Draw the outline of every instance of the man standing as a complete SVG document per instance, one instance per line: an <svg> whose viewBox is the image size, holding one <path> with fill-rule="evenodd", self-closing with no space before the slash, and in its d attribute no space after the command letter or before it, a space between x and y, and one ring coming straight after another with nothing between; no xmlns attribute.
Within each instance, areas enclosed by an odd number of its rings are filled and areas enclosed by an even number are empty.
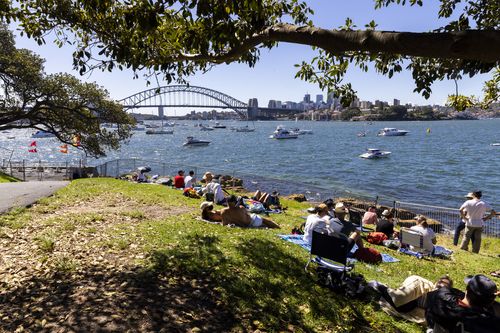
<svg viewBox="0 0 500 333"><path fill-rule="evenodd" d="M465 219L465 233L461 245L461 250L468 250L468 244L473 236L472 245L472 252L479 253L481 242L481 237L484 221L492 218L496 213L489 204L481 200L482 195L482 191L476 191L471 193L473 198L464 202L460 209L461 218ZM484 216L487 211L490 211L489 215Z"/></svg>

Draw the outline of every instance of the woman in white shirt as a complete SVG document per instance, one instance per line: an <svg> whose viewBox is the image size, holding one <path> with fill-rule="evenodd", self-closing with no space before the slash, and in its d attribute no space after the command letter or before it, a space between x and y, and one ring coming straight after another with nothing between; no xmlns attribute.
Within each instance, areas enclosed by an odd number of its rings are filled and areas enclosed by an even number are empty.
<svg viewBox="0 0 500 333"><path fill-rule="evenodd" d="M436 236L433 230L429 227L425 217L421 215L417 215L415 218L417 221L417 225L414 226L409 229L411 229L420 232L423 236L423 248L425 252L432 253L434 248L434 244L436 244Z"/></svg>

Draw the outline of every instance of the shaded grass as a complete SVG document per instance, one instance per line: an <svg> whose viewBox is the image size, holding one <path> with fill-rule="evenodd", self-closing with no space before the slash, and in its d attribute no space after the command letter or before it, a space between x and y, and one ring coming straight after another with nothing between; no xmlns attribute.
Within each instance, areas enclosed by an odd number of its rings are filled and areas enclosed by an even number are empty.
<svg viewBox="0 0 500 333"><path fill-rule="evenodd" d="M181 192L165 187L129 183L110 179L87 179L75 181L52 197L27 210L17 210L0 217L0 226L21 228L37 216L51 212L61 212L66 206L77 205L85 206L96 197L103 198L103 202L95 203L107 207L114 207L118 198L140 203L151 209L171 209L175 207L190 207L190 212L157 219L148 219L144 208L126 207L119 215L133 220L132 224L113 223L110 227L102 230L88 224L95 222L108 222L106 214L94 213L70 213L49 218L44 223L55 226L62 231L72 231L80 229L89 234L105 232L107 239L103 245L111 249L125 252L133 244L140 242L140 247L148 257L139 263L144 272L152 272L167 279L173 287L182 279L189 279L193 287L204 281L210 289L218 294L225 308L230 309L234 319L231 324L234 331L246 331L251 330L313 332L324 331L347 332L421 332L422 328L417 325L392 318L380 310L377 304L340 297L315 283L314 275L303 270L308 254L302 248L279 239L276 234L289 234L292 228L301 224L309 203L300 203L283 200L283 204L289 208L286 214L271 215L272 219L282 226L281 230L248 229L230 228L204 223L195 219L199 213L200 200L185 198ZM396 288L408 275L417 274L434 281L443 274L450 274L458 288L464 288L463 279L464 275L481 273L485 274L498 269L498 259L499 239L485 238L480 255L460 250L452 245L451 238L439 235L438 243L456 251L451 260L431 259L420 260L382 247L374 247L401 260L395 264L368 265L361 263L356 263L355 272L363 274L367 280L375 279ZM68 256L58 256L55 261L55 271L69 273L77 269L77 261ZM50 252L50 241L57 242L57 236L39 240L46 252Z"/></svg>
<svg viewBox="0 0 500 333"><path fill-rule="evenodd" d="M0 173L0 183L11 182L19 182L20 180L16 178L1 172Z"/></svg>

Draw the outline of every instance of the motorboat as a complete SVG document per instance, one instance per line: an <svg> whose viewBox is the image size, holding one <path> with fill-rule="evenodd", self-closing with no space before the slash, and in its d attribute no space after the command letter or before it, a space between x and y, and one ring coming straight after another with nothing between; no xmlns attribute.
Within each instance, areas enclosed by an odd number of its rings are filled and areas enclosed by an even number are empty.
<svg viewBox="0 0 500 333"><path fill-rule="evenodd" d="M195 137L190 136L188 138L187 136L187 141L182 145L185 146L206 146L210 144L210 141L200 140L193 138Z"/></svg>
<svg viewBox="0 0 500 333"><path fill-rule="evenodd" d="M369 148L366 153L359 155L359 157L367 159L373 159L387 157L392 153L387 151L382 151L378 149L373 148Z"/></svg>
<svg viewBox="0 0 500 333"><path fill-rule="evenodd" d="M216 121L215 126L212 127L215 128L222 129L226 128L226 125L223 125L218 122L217 123Z"/></svg>
<svg viewBox="0 0 500 333"><path fill-rule="evenodd" d="M295 139L297 138L299 134L296 133L288 130L281 126L282 125L278 126L274 132L270 137L270 138L275 139Z"/></svg>
<svg viewBox="0 0 500 333"><path fill-rule="evenodd" d="M55 134L52 133L47 131L39 130L32 134L31 138L46 138L55 137Z"/></svg>
<svg viewBox="0 0 500 333"><path fill-rule="evenodd" d="M254 132L255 130L255 128L251 128L246 125L247 126L237 127L233 129L237 132Z"/></svg>
<svg viewBox="0 0 500 333"><path fill-rule="evenodd" d="M311 130L295 128L291 129L290 131L295 133L299 135L312 134L313 134L313 131Z"/></svg>
<svg viewBox="0 0 500 333"><path fill-rule="evenodd" d="M213 131L214 129L215 128L203 125L200 125L200 130L203 131Z"/></svg>
<svg viewBox="0 0 500 333"><path fill-rule="evenodd" d="M500 143L492 143L491 146L500 146Z"/></svg>
<svg viewBox="0 0 500 333"><path fill-rule="evenodd" d="M367 133L365 131L357 133L357 136L360 137L365 137Z"/></svg>
<svg viewBox="0 0 500 333"><path fill-rule="evenodd" d="M148 129L147 131L146 129L146 134L151 135L155 135L160 134L158 135L169 134L173 134L174 132L173 130L155 129Z"/></svg>
<svg viewBox="0 0 500 333"><path fill-rule="evenodd" d="M396 129L397 128L382 128L377 135L380 136L403 136L410 132L409 131Z"/></svg>
<svg viewBox="0 0 500 333"><path fill-rule="evenodd" d="M146 129L145 127L141 126L135 126L131 129L134 131L145 131Z"/></svg>

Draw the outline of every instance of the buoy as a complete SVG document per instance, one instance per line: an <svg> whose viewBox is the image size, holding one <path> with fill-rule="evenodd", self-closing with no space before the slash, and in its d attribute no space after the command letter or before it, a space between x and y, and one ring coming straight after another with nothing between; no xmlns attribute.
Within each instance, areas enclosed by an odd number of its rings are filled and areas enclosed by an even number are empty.
<svg viewBox="0 0 500 333"><path fill-rule="evenodd" d="M426 133L429 134L431 133L431 129L429 128L427 128Z"/></svg>

